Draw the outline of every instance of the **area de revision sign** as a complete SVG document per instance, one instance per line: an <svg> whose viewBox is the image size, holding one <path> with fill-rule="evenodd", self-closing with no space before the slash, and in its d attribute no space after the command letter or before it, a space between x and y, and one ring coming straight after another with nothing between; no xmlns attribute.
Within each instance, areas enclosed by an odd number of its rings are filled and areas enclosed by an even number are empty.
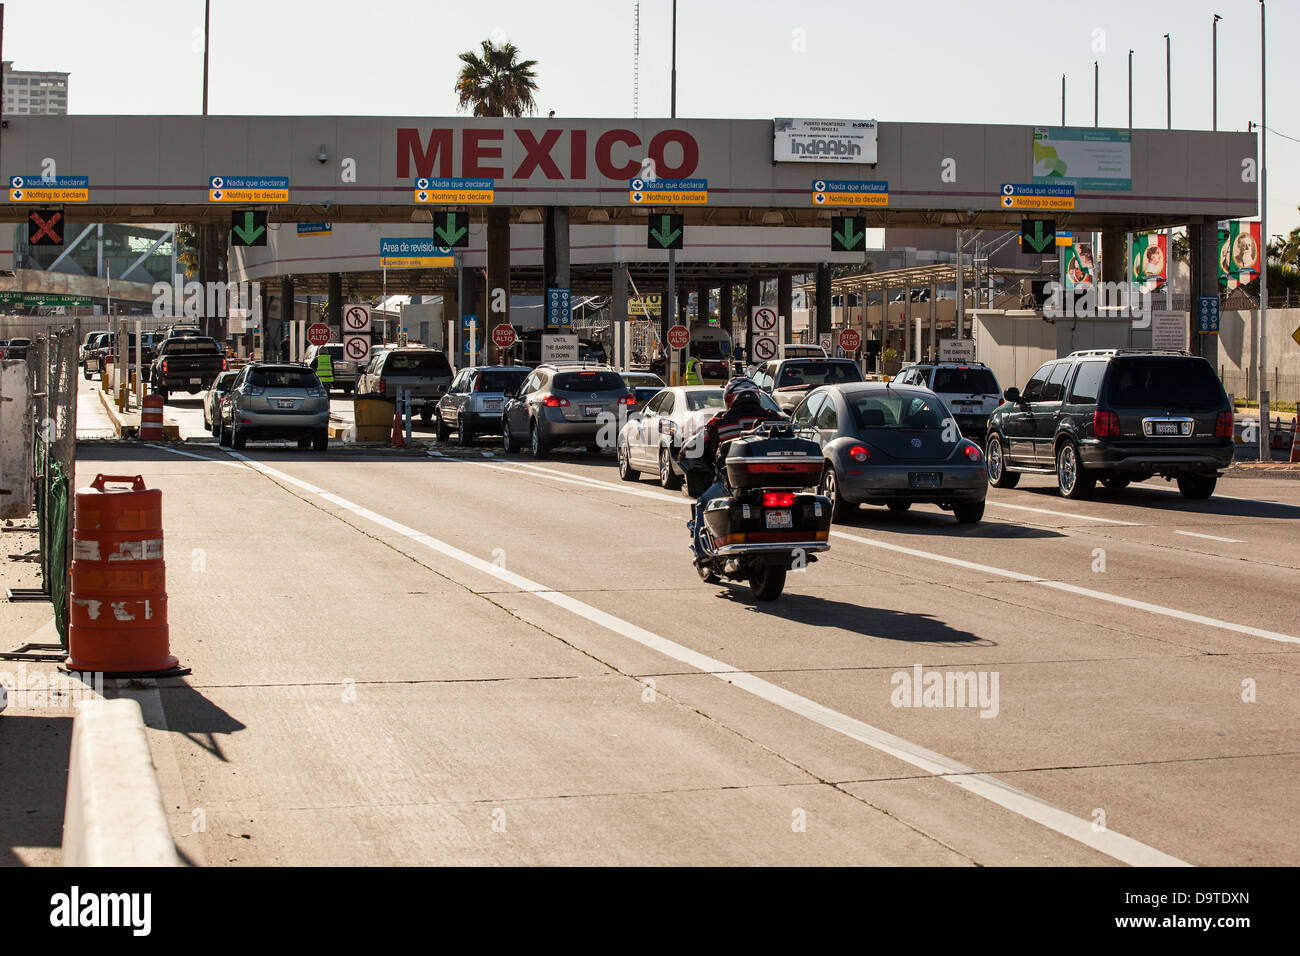
<svg viewBox="0 0 1300 956"><path fill-rule="evenodd" d="M455 266L454 252L451 248L439 245L432 238L412 237L381 238L380 261L381 268L394 269L443 268Z"/></svg>

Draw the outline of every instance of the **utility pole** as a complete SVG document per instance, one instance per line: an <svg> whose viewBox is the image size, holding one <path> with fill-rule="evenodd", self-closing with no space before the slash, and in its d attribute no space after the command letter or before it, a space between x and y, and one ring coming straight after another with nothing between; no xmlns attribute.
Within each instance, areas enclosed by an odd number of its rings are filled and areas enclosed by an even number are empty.
<svg viewBox="0 0 1300 956"><path fill-rule="evenodd" d="M1217 24L1223 18L1216 13L1213 17L1212 26L1212 130L1217 131Z"/></svg>
<svg viewBox="0 0 1300 956"><path fill-rule="evenodd" d="M1133 56L1134 52L1131 48L1128 52L1128 128L1132 131L1133 123Z"/></svg>
<svg viewBox="0 0 1300 956"><path fill-rule="evenodd" d="M668 249L668 279L667 300L662 307L661 329L662 345L665 358L665 369L668 373L670 386L679 384L680 371L676 363L677 350L670 348L667 341L667 330L677 322L675 259L675 249ZM677 0L673 0L672 9L671 78L670 117L676 119L677 83L676 58L677 40Z"/></svg>
<svg viewBox="0 0 1300 956"><path fill-rule="evenodd" d="M208 284L215 280L214 270L216 257L214 229L211 223L202 221L197 224L196 236L199 255L199 279L204 288L203 297L203 320L202 325L204 334L215 337L214 332L215 317L208 315L207 303L212 298L207 294ZM202 91L202 116L207 117L209 110L209 65L210 43L210 0L205 0L204 27L204 45ZM220 340L224 353L224 336Z"/></svg>
<svg viewBox="0 0 1300 956"><path fill-rule="evenodd" d="M1099 61L1094 61L1094 127L1099 127Z"/></svg>
<svg viewBox="0 0 1300 956"><path fill-rule="evenodd" d="M1172 310L1173 280L1173 270L1167 262L1172 255L1172 227L1167 227L1165 231L1166 241L1166 280L1165 284L1166 296L1166 310ZM1167 105L1167 129L1172 130L1171 40L1168 33L1163 36L1166 40Z"/></svg>
<svg viewBox="0 0 1300 956"><path fill-rule="evenodd" d="M1066 76L1063 72L1061 80L1061 125L1065 127L1066 117Z"/></svg>
<svg viewBox="0 0 1300 956"><path fill-rule="evenodd" d="M1261 188L1260 211L1261 218L1260 283L1260 314L1258 334L1258 367L1260 415L1259 458L1262 462L1269 460L1269 425L1270 411L1266 369L1268 293L1267 289L1268 247L1267 214L1266 109L1266 6L1264 0L1260 0L1261 103L1260 140L1260 180Z"/></svg>

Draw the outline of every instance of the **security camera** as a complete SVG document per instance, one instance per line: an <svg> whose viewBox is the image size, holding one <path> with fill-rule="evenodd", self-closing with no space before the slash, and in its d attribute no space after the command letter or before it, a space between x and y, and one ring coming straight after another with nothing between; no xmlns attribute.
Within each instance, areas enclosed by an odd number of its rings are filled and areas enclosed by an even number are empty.
<svg viewBox="0 0 1300 956"><path fill-rule="evenodd" d="M324 164L328 162L328 156L326 144L321 144L317 157L318 163Z"/></svg>

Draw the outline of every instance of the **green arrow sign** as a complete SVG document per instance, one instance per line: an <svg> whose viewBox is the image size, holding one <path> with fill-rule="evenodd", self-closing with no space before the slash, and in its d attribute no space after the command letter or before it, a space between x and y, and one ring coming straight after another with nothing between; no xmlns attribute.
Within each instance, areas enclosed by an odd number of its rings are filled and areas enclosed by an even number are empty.
<svg viewBox="0 0 1300 956"><path fill-rule="evenodd" d="M253 246L266 245L266 230L267 212L249 210L241 212L232 212L232 245Z"/></svg>
<svg viewBox="0 0 1300 956"><path fill-rule="evenodd" d="M441 245L456 248L468 247L468 217L467 213L449 212L440 212L433 215L434 235Z"/></svg>
<svg viewBox="0 0 1300 956"><path fill-rule="evenodd" d="M649 217L648 228L647 248L665 250L683 248L684 218L682 214L656 214Z"/></svg>
<svg viewBox="0 0 1300 956"><path fill-rule="evenodd" d="M865 251L865 217L832 217L831 251L846 252Z"/></svg>
<svg viewBox="0 0 1300 956"><path fill-rule="evenodd" d="M1038 220L1022 220L1021 237L1022 247L1028 248L1040 254L1049 247L1055 245L1055 224L1053 220Z"/></svg>

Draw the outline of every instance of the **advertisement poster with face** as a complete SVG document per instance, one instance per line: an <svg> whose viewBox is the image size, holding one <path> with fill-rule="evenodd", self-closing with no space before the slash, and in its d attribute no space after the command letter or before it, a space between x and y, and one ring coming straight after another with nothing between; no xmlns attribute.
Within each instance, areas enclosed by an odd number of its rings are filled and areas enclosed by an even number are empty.
<svg viewBox="0 0 1300 956"><path fill-rule="evenodd" d="M1095 270L1093 254L1093 244L1089 242L1081 242L1069 247L1066 251L1067 258L1066 267L1066 287L1092 285Z"/></svg>
<svg viewBox="0 0 1300 956"><path fill-rule="evenodd" d="M1133 244L1132 280L1140 290L1155 291L1163 288L1167 280L1167 259L1166 236L1162 234L1142 234L1134 237Z"/></svg>
<svg viewBox="0 0 1300 956"><path fill-rule="evenodd" d="M1258 221L1238 221L1230 221L1226 230L1220 230L1218 234L1220 250L1220 284L1230 289L1252 282L1259 277L1261 256L1260 225Z"/></svg>

